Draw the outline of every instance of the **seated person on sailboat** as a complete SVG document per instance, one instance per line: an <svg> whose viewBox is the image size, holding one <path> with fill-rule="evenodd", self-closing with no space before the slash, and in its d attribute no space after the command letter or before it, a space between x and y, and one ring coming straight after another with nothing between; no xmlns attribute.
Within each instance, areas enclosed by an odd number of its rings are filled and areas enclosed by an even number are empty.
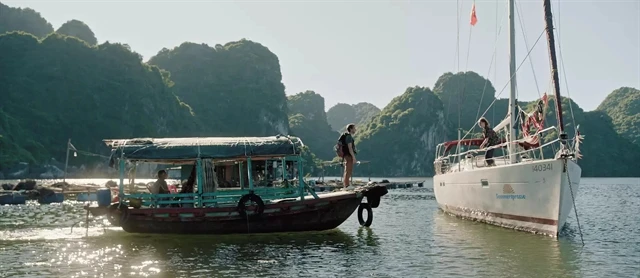
<svg viewBox="0 0 640 278"><path fill-rule="evenodd" d="M481 117L478 122L483 131L482 132L484 140L480 146L480 149L486 148L500 144L500 141L495 131L491 128L489 123L487 119L483 117ZM485 160L488 166L495 166L494 160L492 159L495 149L491 149L486 151L485 156Z"/></svg>

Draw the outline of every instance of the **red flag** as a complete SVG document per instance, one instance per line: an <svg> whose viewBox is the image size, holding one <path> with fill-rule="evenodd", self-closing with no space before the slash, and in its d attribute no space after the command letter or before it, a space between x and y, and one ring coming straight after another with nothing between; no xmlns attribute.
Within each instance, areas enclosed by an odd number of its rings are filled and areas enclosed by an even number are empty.
<svg viewBox="0 0 640 278"><path fill-rule="evenodd" d="M471 15L470 24L474 27L477 22L476 11L475 5L475 1L472 6Z"/></svg>
<svg viewBox="0 0 640 278"><path fill-rule="evenodd" d="M545 92L542 98L543 101L545 105L545 107L548 103L547 93Z"/></svg>

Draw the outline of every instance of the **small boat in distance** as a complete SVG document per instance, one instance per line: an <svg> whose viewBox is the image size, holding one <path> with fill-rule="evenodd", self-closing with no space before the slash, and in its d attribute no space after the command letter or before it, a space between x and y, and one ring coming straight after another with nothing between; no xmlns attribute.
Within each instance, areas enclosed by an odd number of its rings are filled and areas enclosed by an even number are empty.
<svg viewBox="0 0 640 278"><path fill-rule="evenodd" d="M555 95L556 115L558 126L543 128L547 101L546 93L539 102L534 112L528 113L516 104L516 82L514 6L514 0L509 0L510 84L509 108L505 120L492 129L497 133L504 129L507 140L485 149L472 149L483 144L484 139L461 139L459 131L458 140L439 144L436 149L434 184L434 193L439 207L447 213L465 218L505 227L553 236L557 237L573 207L581 178L581 167L576 163L580 157L579 148L581 137L577 128L573 145L568 139L562 117L562 106L555 49L550 1L544 0L544 11L551 66L551 78ZM488 149L502 150L506 147L508 151L500 157L493 157L495 164L489 165L482 156ZM542 134L555 131L559 137L549 142L543 142ZM518 139L516 122L519 118L523 137ZM532 126L536 129L535 133L528 132ZM469 148L462 153L462 146ZM545 150L551 150L546 157Z"/></svg>
<svg viewBox="0 0 640 278"><path fill-rule="evenodd" d="M317 195L304 181L302 151L303 142L299 138L290 136L273 136L269 137L235 137L179 138L147 138L103 140L112 149L111 162L119 167L120 177L117 202L111 203L110 190L98 191L98 206L84 207L95 216L106 214L111 224L122 227L124 231L136 233L213 234L261 233L329 230L338 227L358 209L361 225L371 226L373 208L378 207L381 197L388 193L385 186L369 185L350 190L340 191ZM181 174L189 176L177 193L155 194L148 192L127 192L125 169L127 164L133 165L132 171L135 175L135 164L147 162L181 167ZM368 215L366 220L361 216L365 209ZM221 188L221 184L229 184L231 188ZM367 202L362 202L366 196Z"/></svg>

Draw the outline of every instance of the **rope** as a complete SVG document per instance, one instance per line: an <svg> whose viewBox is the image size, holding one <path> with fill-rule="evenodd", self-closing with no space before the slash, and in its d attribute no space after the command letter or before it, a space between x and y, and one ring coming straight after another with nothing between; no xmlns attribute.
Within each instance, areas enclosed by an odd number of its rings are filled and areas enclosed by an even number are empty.
<svg viewBox="0 0 640 278"><path fill-rule="evenodd" d="M573 110L572 103L567 81L566 74L563 74L563 81L564 79L565 87L569 101L569 106L573 124L574 132L577 132L577 127L575 121L574 111ZM565 72L563 57L562 53L561 40L559 25L559 20L555 22L558 24L556 25L558 30L558 52L560 60L560 63L562 70L563 73ZM560 3L558 3L558 7L557 16L559 19L560 15ZM559 101L561 100L557 100L555 101Z"/></svg>
<svg viewBox="0 0 640 278"><path fill-rule="evenodd" d="M497 26L497 11L496 14L496 27L497 31L496 36L494 43L494 48L491 60L487 74L487 76L489 76L492 68L495 64L496 66L497 54L496 56L498 38L501 32L504 23L504 19L507 17L502 17L501 23L499 29ZM480 102L478 106L477 114L476 115L476 119L478 119L482 105L481 106L487 86L489 80L487 79L486 78L482 93ZM498 67L494 68L494 76L497 76L497 68ZM496 4L496 10L498 10L497 5L497 1ZM470 129L470 130L476 127L475 126L475 125ZM497 81L497 77L493 78ZM497 100L497 97L494 97L495 100ZM494 112L495 115L495 109L493 112ZM490 104L489 109L491 106Z"/></svg>
<svg viewBox="0 0 640 278"><path fill-rule="evenodd" d="M581 240L582 242L582 246L584 246L585 245L582 232L581 227L579 220L577 209L575 202L575 198L573 193L572 184L569 173L567 163L568 159L564 159L564 167L565 167L569 185L572 198L573 205L577 223L580 235Z"/></svg>
<svg viewBox="0 0 640 278"><path fill-rule="evenodd" d="M518 2L515 2L516 12L518 19L520 23L521 31L522 32L526 48L529 49L529 47L525 29L524 24L524 23L521 18L519 8ZM537 78L533 64L532 59L529 59L534 79L535 84L539 98L541 98L540 89L539 87Z"/></svg>
<svg viewBox="0 0 640 278"><path fill-rule="evenodd" d="M533 46L528 52L523 61L519 64L514 73L510 78L509 81L512 79L529 56L534 47L535 47L541 38L545 33L545 32L544 28L543 30L535 42ZM493 105L498 99L498 98L506 88L509 84L509 82L507 82L501 90L499 94L497 95L489 106L482 115L483 117ZM470 133L472 129L471 129L460 139L463 139L467 137Z"/></svg>
<svg viewBox="0 0 640 278"><path fill-rule="evenodd" d="M454 60L456 61L456 72L459 72L459 51L460 45L459 47L460 41L459 35L460 31L459 24L460 18L459 11L460 7L459 0L456 0L456 27L457 32L456 49L456 56Z"/></svg>

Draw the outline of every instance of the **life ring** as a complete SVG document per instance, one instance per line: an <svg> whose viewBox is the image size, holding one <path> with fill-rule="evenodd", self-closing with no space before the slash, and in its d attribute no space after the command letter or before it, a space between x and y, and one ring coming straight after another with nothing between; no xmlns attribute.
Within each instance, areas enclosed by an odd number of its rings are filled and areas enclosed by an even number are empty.
<svg viewBox="0 0 640 278"><path fill-rule="evenodd" d="M252 218L261 216L263 214L265 205L264 204L263 200L257 195L253 193L248 193L250 194L243 195L239 201L237 206L237 210L241 217L243 218L247 218L246 208L246 204L244 204L248 201L254 202L257 206L255 210L254 209L254 214L251 215Z"/></svg>
<svg viewBox="0 0 640 278"><path fill-rule="evenodd" d="M372 224L373 218L373 214L371 206L369 203L360 203L359 207L358 208L358 218L359 224L363 226L368 227ZM365 209L367 210L367 217L366 222L364 219L362 214Z"/></svg>

